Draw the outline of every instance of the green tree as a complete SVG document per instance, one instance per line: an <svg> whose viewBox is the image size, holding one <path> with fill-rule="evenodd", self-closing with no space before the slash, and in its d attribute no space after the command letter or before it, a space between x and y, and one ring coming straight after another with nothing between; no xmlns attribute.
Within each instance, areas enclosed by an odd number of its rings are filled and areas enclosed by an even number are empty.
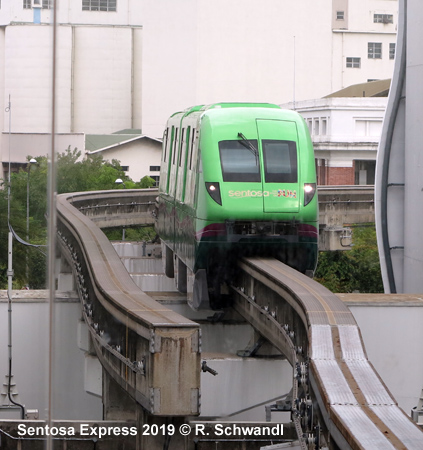
<svg viewBox="0 0 423 450"><path fill-rule="evenodd" d="M144 189L154 187L156 182L155 181L154 179L149 176L145 176L139 181L141 182L137 183L138 187Z"/></svg>
<svg viewBox="0 0 423 450"><path fill-rule="evenodd" d="M375 227L353 227L353 246L351 250L327 252L320 252L319 257L318 265L315 276L315 279L333 292L344 293L356 291L368 293L382 293L383 289L377 245Z"/></svg>
<svg viewBox="0 0 423 450"><path fill-rule="evenodd" d="M17 173L11 174L10 222L14 230L22 239L26 239L27 191L29 186L29 241L33 244L46 245L47 180L48 174L48 161L46 156L35 157L37 163L22 169ZM81 160L81 152L76 149L71 150L69 146L67 150L57 156L57 192L60 193L115 189L115 181L119 178L132 187L139 187L125 173L117 160L105 161L101 155L95 155ZM31 247L27 247L14 240L13 250L14 282L16 289L29 283L30 287L39 288L45 286L45 256L36 249ZM3 189L0 189L0 288L7 288L7 276L8 216L7 182L3 181ZM27 277L27 254L29 263L29 281ZM149 235L144 230L139 236ZM128 237L134 232L128 230ZM29 161L33 156L27 156Z"/></svg>

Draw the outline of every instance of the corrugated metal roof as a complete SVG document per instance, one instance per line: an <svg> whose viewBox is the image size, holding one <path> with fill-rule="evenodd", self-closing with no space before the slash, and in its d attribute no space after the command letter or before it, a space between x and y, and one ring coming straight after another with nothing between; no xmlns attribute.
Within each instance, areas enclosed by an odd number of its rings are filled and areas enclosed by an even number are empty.
<svg viewBox="0 0 423 450"><path fill-rule="evenodd" d="M134 135L125 135L121 134L117 135L113 134L107 135L86 135L85 146L86 151L94 151L106 148L129 141L134 139Z"/></svg>
<svg viewBox="0 0 423 450"><path fill-rule="evenodd" d="M112 134L87 134L85 138L85 150L89 153L94 153L102 151L140 139L149 139L161 143L161 140L149 137L141 134L140 131L142 130L131 129L127 129L116 132Z"/></svg>
<svg viewBox="0 0 423 450"><path fill-rule="evenodd" d="M340 90L323 98L340 97L388 97L391 81L391 79L386 79L384 80L380 80L357 84L348 87Z"/></svg>
<svg viewBox="0 0 423 450"><path fill-rule="evenodd" d="M117 131L111 134L134 134L141 135L141 129L125 129L123 130Z"/></svg>

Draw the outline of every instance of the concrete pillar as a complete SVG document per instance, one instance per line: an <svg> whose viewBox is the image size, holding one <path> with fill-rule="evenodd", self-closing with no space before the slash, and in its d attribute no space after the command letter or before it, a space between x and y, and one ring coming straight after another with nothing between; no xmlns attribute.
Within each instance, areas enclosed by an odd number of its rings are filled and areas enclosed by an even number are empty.
<svg viewBox="0 0 423 450"><path fill-rule="evenodd" d="M163 450L165 447L166 439L170 439L170 449L174 448L180 450L194 450L194 445L191 439L186 438L180 434L179 427L183 424L188 422L188 418L182 417L171 417L155 416L150 414L131 398L113 378L103 369L103 420L128 421L136 421L138 430L136 448L138 450ZM170 433L163 432L170 429ZM172 430L175 430L171 437Z"/></svg>
<svg viewBox="0 0 423 450"><path fill-rule="evenodd" d="M103 420L135 420L137 415L136 402L107 372L107 371L103 369Z"/></svg>
<svg viewBox="0 0 423 450"><path fill-rule="evenodd" d="M146 449L151 450L162 450L165 448L183 450L194 450L195 446L192 437L183 437L179 431L181 425L189 423L189 419L185 417L162 417L154 416L148 413L139 405L137 407L137 426L138 430L136 450L142 450ZM160 431L156 436L152 431L152 425L159 427ZM161 432L163 430L167 431L164 433Z"/></svg>
<svg viewBox="0 0 423 450"><path fill-rule="evenodd" d="M75 284L72 269L66 260L62 255L57 261L58 265L57 269L58 277L58 288L57 286L58 291L64 292L75 291Z"/></svg>

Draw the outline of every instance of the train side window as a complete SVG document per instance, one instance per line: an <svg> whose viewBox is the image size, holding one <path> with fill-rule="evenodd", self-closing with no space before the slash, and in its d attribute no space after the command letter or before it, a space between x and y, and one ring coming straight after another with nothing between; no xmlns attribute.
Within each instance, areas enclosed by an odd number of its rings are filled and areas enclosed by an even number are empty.
<svg viewBox="0 0 423 450"><path fill-rule="evenodd" d="M228 140L228 141L219 141L219 149L221 164L223 179L223 181L246 182L261 182L259 161L258 157L251 149L247 148L238 141ZM250 142L257 150L257 140L250 140Z"/></svg>
<svg viewBox="0 0 423 450"><path fill-rule="evenodd" d="M181 149L179 155L179 167L183 166L182 165L182 160L184 152L184 142L185 132L185 128L182 129L181 140Z"/></svg>
<svg viewBox="0 0 423 450"><path fill-rule="evenodd" d="M166 159L168 156L169 160L168 164L164 165L163 166L165 172L163 173L167 173L166 186L166 190L165 188L166 193L169 193L170 179L170 167L172 155L171 153L173 146L175 135L175 128L176 127L172 126L170 139L168 139L168 148L169 152L166 151L167 155L166 154Z"/></svg>
<svg viewBox="0 0 423 450"><path fill-rule="evenodd" d="M296 143L293 141L269 140L263 140L262 143L265 174L265 182L274 182L293 183L297 182L297 152Z"/></svg>
<svg viewBox="0 0 423 450"><path fill-rule="evenodd" d="M183 178L181 181L181 187L182 191L181 198L182 202L185 202L186 190L186 185L188 177L187 162L189 151L191 132L191 126L188 126L186 130L186 142L184 145L183 159L180 163L180 166L184 165L183 166Z"/></svg>
<svg viewBox="0 0 423 450"><path fill-rule="evenodd" d="M173 149L172 164L175 165L176 159L177 150L178 146L177 147L178 137L178 128L176 128L174 141L173 142Z"/></svg>
<svg viewBox="0 0 423 450"><path fill-rule="evenodd" d="M197 153L197 170L193 172L193 204L195 208L197 206L198 198L198 186L200 174L203 171L202 168L201 151L199 147Z"/></svg>
<svg viewBox="0 0 423 450"><path fill-rule="evenodd" d="M190 145L189 163L189 169L192 170L193 157L194 149L195 131L196 131L195 128L193 128L192 133Z"/></svg>
<svg viewBox="0 0 423 450"><path fill-rule="evenodd" d="M165 130L163 140L164 140L163 145L164 154L163 157L163 161L165 162L167 161L167 157L169 142L169 127Z"/></svg>

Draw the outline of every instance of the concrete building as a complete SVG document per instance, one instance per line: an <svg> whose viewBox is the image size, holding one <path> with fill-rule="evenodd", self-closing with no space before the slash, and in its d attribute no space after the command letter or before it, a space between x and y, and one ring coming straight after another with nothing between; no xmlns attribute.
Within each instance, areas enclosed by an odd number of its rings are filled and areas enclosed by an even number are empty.
<svg viewBox="0 0 423 450"><path fill-rule="evenodd" d="M154 179L158 183L160 176L160 169L162 145L162 141L158 139L154 139L140 134L140 130L124 130L112 134L100 135L86 135L86 155L102 154L104 160L119 160L122 168L125 172L133 181L138 182L142 178L147 175Z"/></svg>
<svg viewBox="0 0 423 450"><path fill-rule="evenodd" d="M205 104L220 101L260 101L278 103L318 98L352 84L372 79L389 78L392 72L397 20L397 0L332 0L292 2L268 1L265 8L258 0L201 2L197 0L187 0L183 2L143 0L84 0L78 3L65 0L57 2L55 34L52 24L54 16L51 0L2 0L0 10L0 59L3 69L0 73L0 121L1 125L0 156L5 170L10 157L13 163L23 164L27 155L47 154L51 148L52 112L54 107L55 150L62 151L69 147L85 150L85 134L110 134L123 129L141 129L143 134L155 138L161 138L166 119L174 112L195 104ZM53 84L53 67L56 79Z"/></svg>
<svg viewBox="0 0 423 450"><path fill-rule="evenodd" d="M10 156L12 163L24 163L27 155L35 156L48 154L51 148L52 116L54 110L55 150L61 152L70 146L85 151L85 133L108 133L127 128L141 128L141 40L142 34L140 9L136 0L119 0L119 9L116 5L116 0L108 0L102 3L86 0L77 5L67 0L58 1L55 34L52 24L54 12L51 1L25 0L16 1L3 0L0 10L0 59L3 69L0 73L0 87L1 93L0 122L2 126L0 153L5 173ZM55 83L53 83L53 67L55 71ZM53 102L53 88L55 93Z"/></svg>
<svg viewBox="0 0 423 450"><path fill-rule="evenodd" d="M211 2L185 1L186 9L181 10L180 3L147 0L143 3L143 101L143 133L152 136L161 137L164 122L169 115L190 105L227 101L255 101L281 103L319 98L351 85L377 79L386 79L392 76L395 48L398 5L396 0L332 0L289 2L268 0L265 7L255 0L218 0ZM156 62L147 68L151 61Z"/></svg>
<svg viewBox="0 0 423 450"><path fill-rule="evenodd" d="M372 185L375 181L375 170L376 158L388 97L338 97L334 96L313 100L296 102L295 108L304 118L309 128L315 151L318 185ZM289 109L293 109L293 104L289 103L281 106Z"/></svg>

